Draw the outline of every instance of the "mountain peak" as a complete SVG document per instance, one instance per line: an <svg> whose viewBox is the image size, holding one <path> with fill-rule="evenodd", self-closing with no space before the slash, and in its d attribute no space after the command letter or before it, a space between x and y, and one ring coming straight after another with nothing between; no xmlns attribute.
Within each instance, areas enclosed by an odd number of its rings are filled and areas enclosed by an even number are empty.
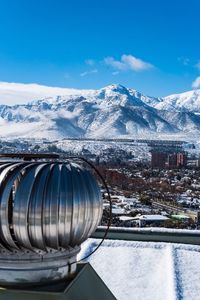
<svg viewBox="0 0 200 300"><path fill-rule="evenodd" d="M128 93L128 89L122 85L120 84L112 84L110 85L109 85L101 89L102 90L106 91L107 92L113 92L122 94L126 94Z"/></svg>
<svg viewBox="0 0 200 300"><path fill-rule="evenodd" d="M121 98L124 97L126 98L130 96L130 94L129 90L125 87L119 84L112 84L110 85L109 85L100 89L101 90L97 90L97 95L98 99L105 99L109 100L110 99L115 100L113 99L120 101Z"/></svg>

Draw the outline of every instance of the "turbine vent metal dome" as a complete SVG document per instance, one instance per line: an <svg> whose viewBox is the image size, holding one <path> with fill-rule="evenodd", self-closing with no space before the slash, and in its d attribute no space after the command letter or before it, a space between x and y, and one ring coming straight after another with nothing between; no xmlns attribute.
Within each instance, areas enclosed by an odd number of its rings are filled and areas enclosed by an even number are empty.
<svg viewBox="0 0 200 300"><path fill-rule="evenodd" d="M68 276L74 272L76 267L76 256L80 249L80 244L88 238L95 230L100 221L102 214L102 200L99 188L93 175L85 168L75 163L55 160L53 161L18 161L5 161L1 163L0 168L0 266L1 270L0 275L0 283L8 284L35 283L60 279ZM8 267L12 272L7 271Z"/></svg>

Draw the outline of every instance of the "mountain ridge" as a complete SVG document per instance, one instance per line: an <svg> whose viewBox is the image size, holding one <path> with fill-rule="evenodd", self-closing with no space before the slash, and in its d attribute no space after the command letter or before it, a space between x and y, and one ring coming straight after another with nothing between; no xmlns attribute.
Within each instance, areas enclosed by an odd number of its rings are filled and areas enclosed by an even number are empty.
<svg viewBox="0 0 200 300"><path fill-rule="evenodd" d="M169 96L165 98L159 98L146 96L136 90L127 88L118 84L113 84L98 90L72 90L68 89L68 95L54 95L50 97L47 96L42 99L31 101L26 104L16 104L12 106L6 105L0 105L0 137L28 137L56 139L71 137L114 138L121 137L125 137L129 138L135 136L161 133L162 134L196 133L200 133L200 116L195 113L199 111L192 111L187 108L180 107L180 100L176 109L175 101ZM195 92L197 97L200 96L200 90L189 94L193 97ZM184 95L178 94L178 99ZM187 103L193 101L189 99Z"/></svg>

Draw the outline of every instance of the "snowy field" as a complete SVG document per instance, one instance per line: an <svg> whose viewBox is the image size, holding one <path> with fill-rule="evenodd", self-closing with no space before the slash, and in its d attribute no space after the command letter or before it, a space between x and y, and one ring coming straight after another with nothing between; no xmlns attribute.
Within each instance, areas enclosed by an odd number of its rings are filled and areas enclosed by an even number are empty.
<svg viewBox="0 0 200 300"><path fill-rule="evenodd" d="M138 242L128 241L106 240L100 248L89 259L90 263L118 300L132 300L136 299L155 300L195 300L200 299L200 246L187 245L181 244L158 243L150 242ZM95 248L100 241L96 239L88 239L83 245L79 258L83 257Z"/></svg>

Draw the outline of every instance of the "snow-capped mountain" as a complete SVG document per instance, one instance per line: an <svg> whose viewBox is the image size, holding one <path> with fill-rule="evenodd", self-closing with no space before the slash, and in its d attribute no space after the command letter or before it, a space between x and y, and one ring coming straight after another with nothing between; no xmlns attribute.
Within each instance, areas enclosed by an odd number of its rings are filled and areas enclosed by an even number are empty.
<svg viewBox="0 0 200 300"><path fill-rule="evenodd" d="M171 95L163 98L159 98L145 97L143 99L145 103L151 106L160 110L175 111L189 111L195 113L200 113L200 89L196 90L194 90L178 94Z"/></svg>
<svg viewBox="0 0 200 300"><path fill-rule="evenodd" d="M174 107L179 110L187 110L191 112L193 112L200 113L200 89L196 90L195 90L179 94L172 95L167 97L163 98L163 104L160 103L156 105L156 108L161 109L170 109L170 107Z"/></svg>
<svg viewBox="0 0 200 300"><path fill-rule="evenodd" d="M196 133L200 132L200 116L188 111L167 109L167 110L160 108L161 104L165 102L167 98L154 98L143 95L135 90L126 88L120 85L111 85L98 90L73 90L67 89L66 96L54 96L33 101L27 104L23 104L11 106L5 105L0 105L0 137L27 137L57 139L71 137L116 138L121 137L132 138L136 136L147 136L150 134L165 134Z"/></svg>

